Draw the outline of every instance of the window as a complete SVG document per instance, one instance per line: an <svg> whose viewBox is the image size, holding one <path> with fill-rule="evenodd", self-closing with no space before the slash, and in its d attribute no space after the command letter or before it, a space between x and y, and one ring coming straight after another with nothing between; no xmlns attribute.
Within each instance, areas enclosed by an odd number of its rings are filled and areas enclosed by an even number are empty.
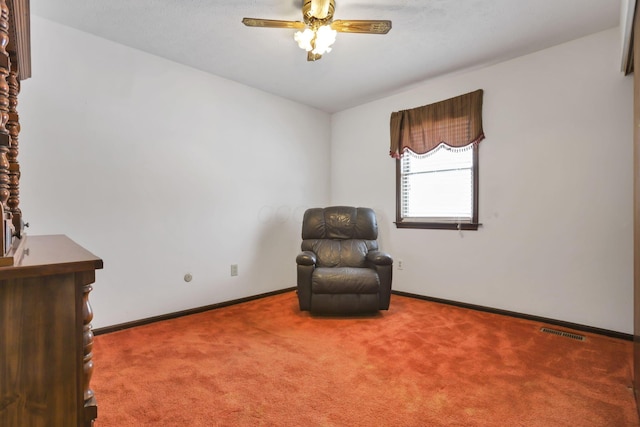
<svg viewBox="0 0 640 427"><path fill-rule="evenodd" d="M400 228L431 228L476 230L478 226L478 155L479 142L485 137L482 127L482 89L433 104L391 114L391 156L397 159L396 188L396 226Z"/></svg>
<svg viewBox="0 0 640 427"><path fill-rule="evenodd" d="M476 164L477 144L459 149L440 144L437 148L425 154L417 154L407 149L398 161L397 187L399 215L401 227L426 228L456 228L473 229L477 228L477 169Z"/></svg>

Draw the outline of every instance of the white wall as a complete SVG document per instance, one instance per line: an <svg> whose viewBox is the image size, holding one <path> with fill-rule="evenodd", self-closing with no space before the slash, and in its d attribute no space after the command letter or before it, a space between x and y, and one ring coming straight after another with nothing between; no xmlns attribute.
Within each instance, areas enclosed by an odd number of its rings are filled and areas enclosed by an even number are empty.
<svg viewBox="0 0 640 427"><path fill-rule="evenodd" d="M632 166L632 79L619 73L619 29L613 29L503 63L430 81L393 96L332 115L332 203L374 207L379 217L382 247L404 263L403 271L394 271L393 287L397 290L535 315L632 334ZM484 226L477 231L419 230L395 229L395 163L389 156L389 113L432 103L478 89L484 89L484 129L487 137L480 145L479 217Z"/></svg>
<svg viewBox="0 0 640 427"><path fill-rule="evenodd" d="M330 116L320 111L32 16L33 77L23 82L19 106L22 128L20 138L21 206L30 235L65 234L104 259L104 270L99 270L91 301L95 312L94 327L106 326L295 286L295 255L299 252L301 215L305 207L325 204L329 200ZM230 277L230 264L239 264L239 277ZM194 275L191 283L182 281L186 272Z"/></svg>

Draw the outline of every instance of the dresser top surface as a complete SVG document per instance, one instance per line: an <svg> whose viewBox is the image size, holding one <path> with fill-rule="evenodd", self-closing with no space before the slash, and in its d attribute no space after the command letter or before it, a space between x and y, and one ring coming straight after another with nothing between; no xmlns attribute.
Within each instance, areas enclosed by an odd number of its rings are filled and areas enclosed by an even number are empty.
<svg viewBox="0 0 640 427"><path fill-rule="evenodd" d="M0 267L0 279L4 279L9 277L20 276L63 273L68 272L92 270L103 268L103 261L98 257L73 241L65 235L44 235L40 236L25 236L22 243L24 250L12 266Z"/></svg>

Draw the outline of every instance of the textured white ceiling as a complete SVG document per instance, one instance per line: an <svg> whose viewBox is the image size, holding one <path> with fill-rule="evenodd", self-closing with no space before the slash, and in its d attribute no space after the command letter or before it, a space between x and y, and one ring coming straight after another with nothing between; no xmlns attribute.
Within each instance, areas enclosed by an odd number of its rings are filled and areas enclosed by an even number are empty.
<svg viewBox="0 0 640 427"><path fill-rule="evenodd" d="M621 0L336 0L335 19L390 19L394 25L387 35L339 34L333 50L317 62L306 62L306 54L293 40L294 30L250 28L240 23L243 17L292 20L301 20L301 0L31 0L32 14L147 52L329 112L335 112L394 93L412 84L457 70L486 65L536 51L619 25Z"/></svg>

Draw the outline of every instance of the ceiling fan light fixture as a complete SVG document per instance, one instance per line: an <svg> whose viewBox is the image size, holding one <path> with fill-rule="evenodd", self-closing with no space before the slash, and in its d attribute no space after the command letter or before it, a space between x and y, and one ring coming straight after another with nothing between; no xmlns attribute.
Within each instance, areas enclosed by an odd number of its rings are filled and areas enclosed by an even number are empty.
<svg viewBox="0 0 640 427"><path fill-rule="evenodd" d="M304 31L297 31L294 35L294 39L298 44L299 47L307 51L312 51L313 47L311 43L314 37L314 31L307 27Z"/></svg>
<svg viewBox="0 0 640 427"><path fill-rule="evenodd" d="M336 41L337 31L332 29L329 24L319 27L316 33L315 43L315 47L312 52L313 53L319 55L330 52L331 51L331 47L334 43Z"/></svg>
<svg viewBox="0 0 640 427"><path fill-rule="evenodd" d="M307 52L312 51L313 54L320 55L331 51L331 46L335 43L337 32L330 27L330 25L324 25L314 30L310 28L307 28L303 31L297 31L294 35L294 39L298 44L299 47L307 51Z"/></svg>

